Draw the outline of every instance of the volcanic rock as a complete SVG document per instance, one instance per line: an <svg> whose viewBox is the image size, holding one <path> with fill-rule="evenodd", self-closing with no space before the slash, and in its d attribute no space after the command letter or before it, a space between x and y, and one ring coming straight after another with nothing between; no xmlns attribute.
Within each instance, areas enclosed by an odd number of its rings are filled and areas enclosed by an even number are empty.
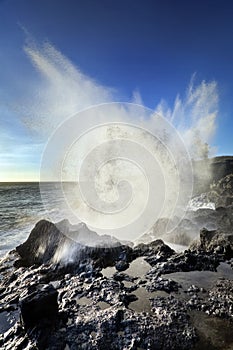
<svg viewBox="0 0 233 350"><path fill-rule="evenodd" d="M116 270L120 271L124 271L129 267L129 263L128 262L124 260L121 260L117 262L115 266Z"/></svg>
<svg viewBox="0 0 233 350"><path fill-rule="evenodd" d="M64 246L66 244L67 240L66 236L61 233L54 224L50 222L45 220L40 220L35 226L31 232L27 240L22 244L15 248L21 258L20 264L23 266L29 266L34 264L38 264L47 263L54 261L55 263L55 258L56 254L60 247ZM75 247L76 242L72 242Z"/></svg>
<svg viewBox="0 0 233 350"><path fill-rule="evenodd" d="M213 182L217 182L223 178L228 175L233 174L233 156L220 156L222 157L217 157L195 161L193 161L194 186L194 194L200 194L211 190L211 186Z"/></svg>
<svg viewBox="0 0 233 350"><path fill-rule="evenodd" d="M137 245L134 249L133 253L134 253L135 257L143 256L147 256L145 260L151 264L151 265L156 263L159 262L165 261L175 253L176 252L167 245L160 239L154 241L147 244L142 243Z"/></svg>
<svg viewBox="0 0 233 350"><path fill-rule="evenodd" d="M220 230L216 230L208 231L207 229L203 228L200 233L200 242L199 246L197 243L197 248L203 250L207 252L222 254L224 255L225 259L229 259L233 258L233 233L225 232L221 232Z"/></svg>
<svg viewBox="0 0 233 350"><path fill-rule="evenodd" d="M20 256L20 259L15 264L16 267L46 264L55 264L66 265L66 269L79 268L79 263L84 260L91 259L96 267L113 266L119 258L120 254L123 252L128 255L128 260L133 258L129 256L132 252L132 248L123 245L118 241L110 236L105 235L104 240L100 238L96 240L96 233L94 233L91 246L83 244L83 236L81 242L75 241L67 236L67 224L66 221L56 225L46 220L41 220L36 225L31 232L27 240L15 249ZM64 234L57 228L60 226L66 234ZM93 231L90 231L88 241L90 240L90 236ZM85 232L88 230L85 226Z"/></svg>
<svg viewBox="0 0 233 350"><path fill-rule="evenodd" d="M179 285L178 283L170 279L166 279L161 277L153 277L153 275L151 279L150 277L150 282L146 285L146 289L151 292L153 292L159 290L167 292L167 293L176 292L178 291Z"/></svg>
<svg viewBox="0 0 233 350"><path fill-rule="evenodd" d="M180 350L194 349L197 341L196 328L190 316L194 312L199 312L208 317L221 318L225 321L232 320L232 297L233 293L231 280L219 280L215 286L206 288L206 293L197 285L185 288L163 274L172 272L206 270L216 271L218 264L227 257L212 243L218 241L215 231L202 235L197 249L176 253L160 239L148 244L142 244L132 248L117 241L106 246L107 237L103 246L85 245L83 233L89 229L81 224L78 228L83 231L78 242L78 234L72 239L70 235L70 226L66 221L58 226L43 220L36 225L27 241L2 260L0 270L1 277L0 284L0 317L4 322L10 319L0 336L0 348L5 350L18 349L76 350L74 349L93 350L126 349L159 350ZM96 233L89 231L87 240L91 242ZM117 265L122 270L131 265L127 272L116 272ZM147 265L145 269L140 269L143 262ZM105 267L109 267L107 278ZM139 303L142 309L137 309ZM213 332L218 331L214 327Z"/></svg>
<svg viewBox="0 0 233 350"><path fill-rule="evenodd" d="M56 289L51 285L41 285L33 286L24 291L20 298L19 302L23 323L26 330L33 327L37 326L42 322L48 326L54 323L58 315L58 306L57 299L58 293Z"/></svg>

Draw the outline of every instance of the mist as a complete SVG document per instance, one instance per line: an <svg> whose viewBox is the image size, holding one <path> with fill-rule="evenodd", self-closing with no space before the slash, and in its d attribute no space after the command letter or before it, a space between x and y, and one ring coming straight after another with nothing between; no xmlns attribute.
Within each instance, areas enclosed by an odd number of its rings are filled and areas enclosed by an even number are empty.
<svg viewBox="0 0 233 350"><path fill-rule="evenodd" d="M216 131L217 126L218 104L219 100L217 82L213 81L208 82L203 81L199 84L195 85L195 79L196 75L194 74L191 79L184 98L182 98L178 94L175 100L173 108L171 108L167 105L165 100L160 102L156 108L155 111L159 114L170 120L180 133L192 158L197 159L206 158L207 155L213 156L216 152L216 148L211 145Z"/></svg>
<svg viewBox="0 0 233 350"><path fill-rule="evenodd" d="M84 74L61 53L48 42L40 46L34 42L25 46L24 50L39 75L39 83L30 104L26 104L23 121L28 129L40 136L47 144L42 155L41 170L41 192L45 207L51 199L43 187L43 181L53 181L60 182L60 195L64 197L62 207L68 213L68 219L73 223L84 221L92 229L99 233L110 233L121 239L135 239L152 228L158 218L165 217L171 218L175 216L182 220L192 194L193 181L192 166L192 159L202 159L214 154L214 148L211 143L215 134L218 109L218 96L217 85L215 81L195 83L195 75L192 76L184 96L177 95L171 108L164 99L152 110L142 105L142 99L138 91L134 91L132 100L127 103L119 103L116 90L104 86ZM67 182L76 183L78 178L78 183L70 189L61 184ZM166 229L172 232L174 223Z"/></svg>
<svg viewBox="0 0 233 350"><path fill-rule="evenodd" d="M34 42L32 42L24 47L25 52L42 79L39 84L30 105L25 101L24 121L28 128L37 131L39 135L45 135L48 137L58 125L77 112L94 105L105 103L118 102L117 93L115 89L103 86L90 77L84 74L67 58L64 55L48 42L40 46ZM195 84L196 74L193 74L183 98L179 93L175 98L174 105L170 107L164 98L154 109L154 111L165 118L172 123L181 135L192 157L197 158L205 157L206 153L206 144L208 144L209 155L214 155L216 150L211 143L216 131L216 122L218 111L218 104L219 100L217 82L213 81L207 82L202 80L199 84ZM138 90L132 91L132 100L127 102L132 102L136 104L143 105L143 101Z"/></svg>
<svg viewBox="0 0 233 350"><path fill-rule="evenodd" d="M68 60L65 56L49 43L45 43L41 46L33 42L23 48L29 58L34 68L38 71L40 80L35 90L30 104L25 101L24 108L24 122L28 128L38 133L41 137L48 138L57 126L69 117L81 110L88 107L101 103L109 102L113 100L113 89L102 86L84 74Z"/></svg>

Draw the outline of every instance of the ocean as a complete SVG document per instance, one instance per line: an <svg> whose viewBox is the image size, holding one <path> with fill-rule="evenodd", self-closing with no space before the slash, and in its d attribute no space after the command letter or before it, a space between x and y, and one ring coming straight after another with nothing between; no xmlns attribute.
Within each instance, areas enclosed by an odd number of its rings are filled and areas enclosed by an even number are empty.
<svg viewBox="0 0 233 350"><path fill-rule="evenodd" d="M0 257L20 244L25 241L34 226L39 220L44 219L51 220L51 216L57 219L56 221L62 220L65 217L59 205L59 197L57 197L54 191L54 186L48 185L48 196L55 199L51 201L51 207L45 209L41 199L39 183L0 183Z"/></svg>
<svg viewBox="0 0 233 350"><path fill-rule="evenodd" d="M64 209L64 197L61 199L61 193L57 188L55 183L48 183L43 185L43 194L47 207L45 208L41 198L39 181L36 183L0 183L0 257L1 257L14 248L26 240L35 224L42 219L46 219L55 222L68 218L71 223L70 212ZM204 196L199 196L190 201L189 210L194 210L204 208L215 209L210 207L210 203L206 203ZM70 187L71 191L69 192L74 192L73 183ZM65 190L69 189L69 185Z"/></svg>

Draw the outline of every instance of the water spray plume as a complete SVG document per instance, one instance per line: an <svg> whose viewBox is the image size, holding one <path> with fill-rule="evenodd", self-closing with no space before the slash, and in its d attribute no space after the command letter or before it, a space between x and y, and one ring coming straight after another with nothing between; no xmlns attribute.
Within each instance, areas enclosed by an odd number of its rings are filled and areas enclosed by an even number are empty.
<svg viewBox="0 0 233 350"><path fill-rule="evenodd" d="M112 103L116 98L116 92L99 84L80 72L73 64L49 43L40 46L30 44L25 47L25 51L40 74L41 80L37 95L37 102L27 106L27 125L48 140L42 159L41 168L41 192L45 207L50 200L47 196L43 181L56 181L56 189L63 199L61 206L65 207L71 222L84 221L93 229L101 233L110 233L125 239L134 239L151 228L158 218L178 216L181 221L192 193L192 169L191 158L205 158L212 150L210 144L215 132L218 102L217 82L204 82L195 86L193 76L184 98L177 96L173 108L169 108L163 100L153 111L143 106L132 103ZM133 95L134 102L143 102L137 90ZM41 123L33 123L36 119ZM168 225L168 230L174 229Z"/></svg>

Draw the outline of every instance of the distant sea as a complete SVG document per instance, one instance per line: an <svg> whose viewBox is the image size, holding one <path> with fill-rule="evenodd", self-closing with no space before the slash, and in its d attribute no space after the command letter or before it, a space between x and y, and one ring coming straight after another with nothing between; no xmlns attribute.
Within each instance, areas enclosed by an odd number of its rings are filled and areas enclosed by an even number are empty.
<svg viewBox="0 0 233 350"><path fill-rule="evenodd" d="M8 252L26 240L35 224L42 219L47 219L54 222L57 222L67 217L72 222L69 217L70 212L66 211L61 204L64 199L61 198L61 192L56 189L56 183L48 183L43 186L43 195L47 205L46 210L43 204L40 193L40 187L39 183L19 183L0 183L0 258ZM211 207L212 203L206 203L205 198L201 195L191 200L189 206L189 210L194 210L202 208L206 208L215 209ZM72 183L69 188L69 183L66 188L72 192L74 188Z"/></svg>
<svg viewBox="0 0 233 350"><path fill-rule="evenodd" d="M51 208L45 210L41 199L40 192L39 183L0 183L0 257L10 250L14 249L18 245L25 241L35 224L42 219L49 219L49 214L52 213L53 218L57 216L57 221L62 220L60 209L58 204L59 198L54 197L54 201L51 201ZM48 197L53 190L54 192L54 187L48 186Z"/></svg>

